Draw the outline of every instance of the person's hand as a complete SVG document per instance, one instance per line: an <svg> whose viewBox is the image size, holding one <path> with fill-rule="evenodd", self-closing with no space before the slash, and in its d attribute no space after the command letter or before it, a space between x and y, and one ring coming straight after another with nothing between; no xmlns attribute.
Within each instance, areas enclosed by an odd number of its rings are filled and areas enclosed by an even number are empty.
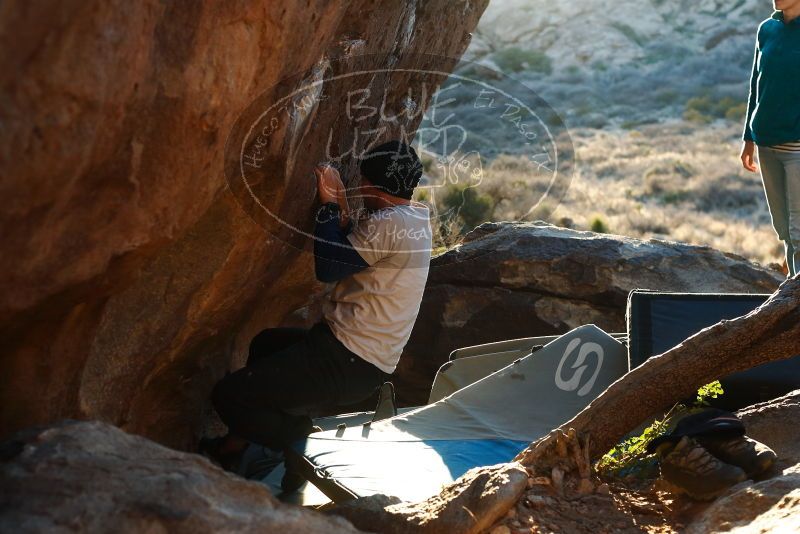
<svg viewBox="0 0 800 534"><path fill-rule="evenodd" d="M319 199L321 204L329 202L340 203L340 199L345 198L345 189L339 174L337 170L331 166L327 165L318 165L314 170L317 180L317 186Z"/></svg>
<svg viewBox="0 0 800 534"><path fill-rule="evenodd" d="M755 151L755 145L753 141L744 141L740 157L742 162L743 167L747 170L751 172L757 172L757 167L755 163L754 157Z"/></svg>

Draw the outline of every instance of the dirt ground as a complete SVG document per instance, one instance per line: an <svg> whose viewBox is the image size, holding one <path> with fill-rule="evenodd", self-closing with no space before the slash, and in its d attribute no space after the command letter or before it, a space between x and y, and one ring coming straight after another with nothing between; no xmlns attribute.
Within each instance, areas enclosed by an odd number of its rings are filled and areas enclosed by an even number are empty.
<svg viewBox="0 0 800 534"><path fill-rule="evenodd" d="M578 533L582 534L623 533L665 533L681 532L689 520L708 505L661 489L658 483L650 483L637 488L618 483L610 484L597 482L597 488L593 493L582 495L567 489L561 494L548 484L536 485L531 478L529 488L513 509L490 530L491 534L548 533Z"/></svg>

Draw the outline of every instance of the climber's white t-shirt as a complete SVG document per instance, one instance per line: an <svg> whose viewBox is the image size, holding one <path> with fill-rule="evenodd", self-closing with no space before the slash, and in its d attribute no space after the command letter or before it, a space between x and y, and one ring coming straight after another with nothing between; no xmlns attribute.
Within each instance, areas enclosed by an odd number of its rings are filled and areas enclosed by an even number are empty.
<svg viewBox="0 0 800 534"><path fill-rule="evenodd" d="M365 269L339 281L331 292L330 298L323 306L324 317L334 334L347 348L387 373L394 372L403 349L409 338L418 313L428 274L431 251L432 236L428 207L413 201L411 205L399 205L377 210L356 224L347 238L369 266Z"/></svg>

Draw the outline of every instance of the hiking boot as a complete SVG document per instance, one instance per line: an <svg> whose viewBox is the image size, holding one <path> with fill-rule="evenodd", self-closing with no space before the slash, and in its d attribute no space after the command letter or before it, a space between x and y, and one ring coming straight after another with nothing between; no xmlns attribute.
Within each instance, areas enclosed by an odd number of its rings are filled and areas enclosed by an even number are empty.
<svg viewBox="0 0 800 534"><path fill-rule="evenodd" d="M764 444L745 436L730 437L708 436L697 436L696 439L698 443L723 462L737 466L744 470L749 478L755 477L769 470L774 464L777 457L774 451Z"/></svg>
<svg viewBox="0 0 800 534"><path fill-rule="evenodd" d="M690 437L684 436L674 445L670 442L663 443L658 447L657 452L661 458L660 468L662 477L667 481L695 499L704 500L712 499L721 494L732 486L747 479L747 475L741 468L724 463L715 457Z"/></svg>

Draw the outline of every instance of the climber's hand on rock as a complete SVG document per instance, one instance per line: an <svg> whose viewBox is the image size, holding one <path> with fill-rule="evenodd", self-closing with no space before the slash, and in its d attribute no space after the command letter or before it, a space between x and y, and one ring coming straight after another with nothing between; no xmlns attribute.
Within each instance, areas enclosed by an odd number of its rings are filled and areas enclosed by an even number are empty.
<svg viewBox="0 0 800 534"><path fill-rule="evenodd" d="M317 184L319 200L323 204L329 202L339 203L341 199L345 197L345 191L343 183L337 170L331 166L327 165L318 165L314 171L317 178Z"/></svg>
<svg viewBox="0 0 800 534"><path fill-rule="evenodd" d="M755 152L755 146L753 141L744 141L740 157L744 168L751 172L756 172L757 168L755 164L754 156Z"/></svg>

